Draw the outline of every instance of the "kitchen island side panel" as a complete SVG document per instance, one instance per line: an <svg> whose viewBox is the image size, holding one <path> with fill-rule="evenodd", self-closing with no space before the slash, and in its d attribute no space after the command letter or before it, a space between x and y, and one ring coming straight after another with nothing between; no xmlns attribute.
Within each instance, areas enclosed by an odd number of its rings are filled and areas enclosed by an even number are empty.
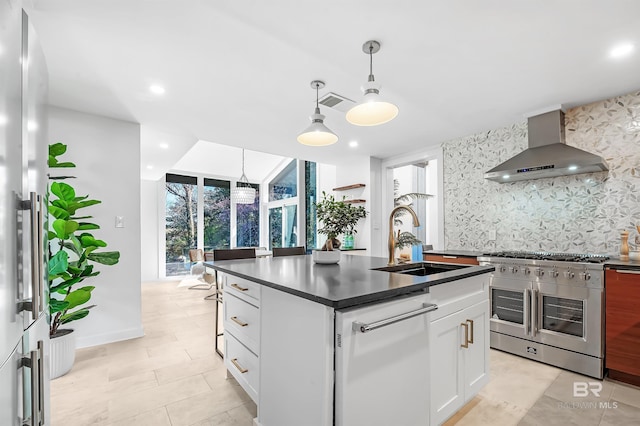
<svg viewBox="0 0 640 426"><path fill-rule="evenodd" d="M258 425L263 426L329 426L333 424L333 384L334 312L333 308L264 286L261 294L260 383L258 410Z"/></svg>

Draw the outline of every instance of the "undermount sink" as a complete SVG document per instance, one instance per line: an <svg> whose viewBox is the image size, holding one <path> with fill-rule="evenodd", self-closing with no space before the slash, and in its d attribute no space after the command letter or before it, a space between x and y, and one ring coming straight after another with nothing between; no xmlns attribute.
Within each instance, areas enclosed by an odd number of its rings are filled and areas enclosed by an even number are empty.
<svg viewBox="0 0 640 426"><path fill-rule="evenodd" d="M460 265L442 264L423 262L414 262L416 263L411 263L389 266L372 269L374 270L418 276L423 276L446 272L459 269L470 266L471 265Z"/></svg>

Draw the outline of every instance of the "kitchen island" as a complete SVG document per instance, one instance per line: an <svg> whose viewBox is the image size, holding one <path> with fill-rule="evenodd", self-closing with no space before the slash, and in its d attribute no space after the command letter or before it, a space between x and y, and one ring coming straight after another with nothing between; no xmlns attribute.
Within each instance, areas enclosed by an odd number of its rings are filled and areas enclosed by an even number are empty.
<svg viewBox="0 0 640 426"><path fill-rule="evenodd" d="M432 274L421 276L385 271L386 259L361 256L343 256L338 265L315 265L309 255L226 261L205 264L218 271L219 281L224 288L225 364L229 373L234 376L258 406L257 426L315 425L395 425L437 424L446 419L478 392L488 379L488 273L494 268L485 266L459 266L430 264Z"/></svg>

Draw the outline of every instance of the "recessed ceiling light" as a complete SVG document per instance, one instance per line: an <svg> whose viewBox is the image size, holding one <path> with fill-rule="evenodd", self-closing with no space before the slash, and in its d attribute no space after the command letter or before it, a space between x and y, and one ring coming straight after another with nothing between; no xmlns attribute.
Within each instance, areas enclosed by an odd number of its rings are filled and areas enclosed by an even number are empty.
<svg viewBox="0 0 640 426"><path fill-rule="evenodd" d="M170 146L166 143L162 143L158 146L160 146L160 148L164 149L168 149L169 147Z"/></svg>
<svg viewBox="0 0 640 426"><path fill-rule="evenodd" d="M153 169L153 166L152 165L148 165L145 167L149 170Z"/></svg>
<svg viewBox="0 0 640 426"><path fill-rule="evenodd" d="M358 142L356 141L350 141L349 143L349 147L354 148L358 146Z"/></svg>
<svg viewBox="0 0 640 426"><path fill-rule="evenodd" d="M5 126L8 122L9 121L7 116L3 115L0 115L0 126Z"/></svg>
<svg viewBox="0 0 640 426"><path fill-rule="evenodd" d="M570 171L574 171L578 169L578 166L574 165L572 165L568 167L569 172Z"/></svg>
<svg viewBox="0 0 640 426"><path fill-rule="evenodd" d="M504 179L509 179L510 177L510 175L506 174L501 177Z"/></svg>
<svg viewBox="0 0 640 426"><path fill-rule="evenodd" d="M157 95L161 95L165 93L165 88L159 85L151 85L149 88L150 92Z"/></svg>
<svg viewBox="0 0 640 426"><path fill-rule="evenodd" d="M610 51L610 56L613 58L621 58L627 56L632 53L634 49L634 45L631 43L625 43L614 46Z"/></svg>
<svg viewBox="0 0 640 426"><path fill-rule="evenodd" d="M38 130L38 123L34 121L28 121L27 124L27 130L31 132L34 132Z"/></svg>

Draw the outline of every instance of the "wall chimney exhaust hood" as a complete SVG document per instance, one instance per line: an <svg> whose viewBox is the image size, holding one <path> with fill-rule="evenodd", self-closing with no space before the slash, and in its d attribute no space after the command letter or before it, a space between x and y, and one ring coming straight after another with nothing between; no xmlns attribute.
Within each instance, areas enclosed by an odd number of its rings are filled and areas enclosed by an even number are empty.
<svg viewBox="0 0 640 426"><path fill-rule="evenodd" d="M577 174L607 171L608 167L604 159L599 156L565 144L564 112L558 109L528 118L528 148L522 152L485 173L484 178L501 183Z"/></svg>

